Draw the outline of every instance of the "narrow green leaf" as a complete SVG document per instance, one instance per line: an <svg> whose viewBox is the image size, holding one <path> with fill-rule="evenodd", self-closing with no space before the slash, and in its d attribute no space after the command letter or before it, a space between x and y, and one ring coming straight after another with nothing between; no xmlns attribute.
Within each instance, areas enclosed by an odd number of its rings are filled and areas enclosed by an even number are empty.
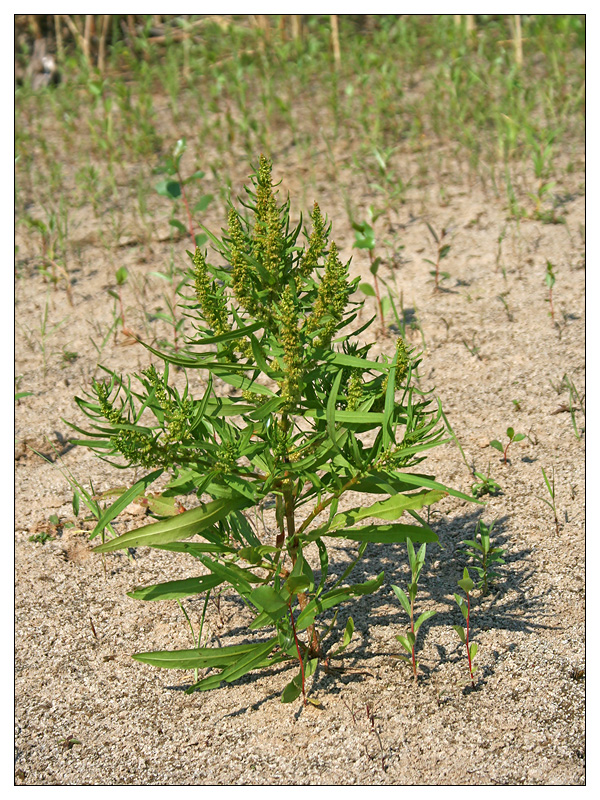
<svg viewBox="0 0 600 800"><path fill-rule="evenodd" d="M402 606L408 615L410 616L411 611L410 608L410 603L408 598L403 590L397 586L393 585L391 587Z"/></svg>
<svg viewBox="0 0 600 800"><path fill-rule="evenodd" d="M384 501L380 501L368 506L359 507L336 515L331 524L332 528L337 528L354 524L366 518L376 518L388 520L398 519L408 509L417 510L425 506L434 504L447 495L447 491L433 490L420 492L412 495L396 495Z"/></svg>
<svg viewBox="0 0 600 800"><path fill-rule="evenodd" d="M219 585L223 582L221 578L211 574L194 578L172 581L142 588L126 593L129 597L140 600L151 601L178 599L189 596L202 593Z"/></svg>
<svg viewBox="0 0 600 800"><path fill-rule="evenodd" d="M436 614L436 610L429 610L422 613L417 620L414 627L415 633L416 634L423 623L432 617Z"/></svg>
<svg viewBox="0 0 600 800"><path fill-rule="evenodd" d="M408 536L416 542L438 542L438 535L428 526L419 526L397 523L395 524L369 525L353 528L343 528L330 531L319 530L319 536L323 537L344 538L359 542L390 543L400 543L405 541ZM307 538L311 540L310 533Z"/></svg>
<svg viewBox="0 0 600 800"><path fill-rule="evenodd" d="M470 644L469 648L471 660L473 660L475 657L478 650L478 644L474 642Z"/></svg>
<svg viewBox="0 0 600 800"><path fill-rule="evenodd" d="M142 652L133 655L134 659L143 663L162 668L175 669L199 669L209 667L226 667L234 662L241 656L254 649L256 645L253 643L249 644L235 645L216 648L198 648L186 650Z"/></svg>
<svg viewBox="0 0 600 800"><path fill-rule="evenodd" d="M152 483L164 472L162 468L150 473L140 480L129 489L122 494L110 507L105 510L88 538L92 539L99 535L107 526L110 522L114 519ZM105 548L109 543L101 546ZM121 549L117 547L112 549ZM94 551L98 551L97 547Z"/></svg>
<svg viewBox="0 0 600 800"><path fill-rule="evenodd" d="M460 638L463 643L466 643L466 637L465 632L462 626L458 625L454 625L452 626L455 631L456 631Z"/></svg>
<svg viewBox="0 0 600 800"><path fill-rule="evenodd" d="M396 635L396 637L395 637L401 644L409 654L412 654L412 647L408 640L405 636L401 635Z"/></svg>
<svg viewBox="0 0 600 800"><path fill-rule="evenodd" d="M93 552L109 552L130 547L160 545L188 538L211 526L217 522L226 518L232 511L244 508L251 504L249 500L241 498L216 500L187 511L167 520L154 523L124 534L95 548Z"/></svg>
<svg viewBox="0 0 600 800"><path fill-rule="evenodd" d="M287 684L282 693L281 698L281 703L290 703L295 701L300 695L302 691L302 674L300 672Z"/></svg>

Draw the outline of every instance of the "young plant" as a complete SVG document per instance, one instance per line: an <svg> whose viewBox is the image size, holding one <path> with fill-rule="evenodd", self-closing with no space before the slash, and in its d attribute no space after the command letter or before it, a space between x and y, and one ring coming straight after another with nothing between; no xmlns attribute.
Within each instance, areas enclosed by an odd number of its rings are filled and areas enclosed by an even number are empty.
<svg viewBox="0 0 600 800"><path fill-rule="evenodd" d="M473 497L480 498L487 494L495 496L501 492L502 490L500 486L494 479L490 477L490 465L488 464L487 476L474 470L473 471L473 476L479 478L479 482L472 485L471 490Z"/></svg>
<svg viewBox="0 0 600 800"><path fill-rule="evenodd" d="M414 622L414 605L418 589L418 579L424 563L426 552L426 544L423 544L416 555L411 539L407 538L407 547L411 572L411 582L408 587L408 595L399 587L392 585L393 590L410 619L410 631L403 635L397 635L396 638L408 653L410 657L404 656L399 656L412 664L413 674L416 682L418 675L417 671L418 665L415 655L416 636L421 625L427 620L434 616L436 612L432 610L425 611Z"/></svg>
<svg viewBox="0 0 600 800"><path fill-rule="evenodd" d="M266 630L266 637L224 647L137 653L136 660L159 667L221 670L195 682L187 691L214 689L253 670L291 661L299 664L299 672L282 693L285 703L306 695L305 681L327 657L327 626L321 615L351 598L376 592L383 583L383 573L363 583L345 582L370 543L438 540L417 512L450 494L472 500L411 469L424 459L426 450L443 442L439 403L410 385L418 360L398 338L394 357L369 358L370 345L356 340L365 327L348 331L360 305L349 301L358 280L351 281L334 242L329 243L330 227L315 203L305 246L300 245L301 223L291 226L288 201L279 205L273 185L270 162L263 156L244 203L249 219L231 206L224 238L209 235L219 256L215 263L198 248L192 253L191 294L185 302L186 313L195 320L195 333L179 353L162 353L146 343L146 349L164 363L163 371L151 365L132 380L107 369L108 381L94 383L88 397L75 400L92 422L90 432L72 425L85 439L79 442L110 458L150 470L103 514L91 535L96 536L131 502L165 471L171 477L162 496L197 495L199 506L126 533L95 548L102 554L141 545L188 554L205 569L204 574L139 589L130 595L141 600L181 599L227 585L237 593L253 615L249 631ZM330 577L327 541L333 538L354 541L359 549L349 567L335 580ZM187 385L182 391L169 383L169 365L207 374L203 396L194 399ZM247 509L262 510L273 497L275 534L262 529L242 512ZM347 491L382 495L381 501L338 510ZM306 553L316 543L321 571L316 573ZM412 524L398 521L406 511ZM366 519L383 521L360 525Z"/></svg>
<svg viewBox="0 0 600 800"><path fill-rule="evenodd" d="M501 576L493 570L492 564L505 564L503 557L504 552L503 548L490 546L490 535L494 527L495 521L488 526L479 519L476 528L476 540L465 540L461 543L468 546L462 553L476 562L474 567L480 578L477 586L484 595L488 594L490 582Z"/></svg>
<svg viewBox="0 0 600 800"><path fill-rule="evenodd" d="M434 270L430 271L435 283L435 291L439 291L439 281L447 279L451 276L448 272L440 272L440 265L442 260L448 256L451 248L450 244L444 244L444 240L448 234L448 230L443 227L439 236L430 224L426 222L428 228L435 241L437 248L436 258L435 262L428 259L423 259L429 264L433 266Z"/></svg>
<svg viewBox="0 0 600 800"><path fill-rule="evenodd" d="M552 469L552 480L550 481L547 476L543 467L542 468L542 473L546 487L550 497L550 501L549 499L542 497L537 498L543 501L553 512L557 536L559 533L560 529L557 512L555 498L555 489L554 466Z"/></svg>
<svg viewBox="0 0 600 800"><path fill-rule="evenodd" d="M468 663L471 682L472 687L475 688L473 663L478 649L478 644L470 641L470 594L474 587L473 582L469 576L468 570L465 566L463 573L463 577L458 583L459 587L465 592L466 599L454 592L456 602L461 610L466 622L466 629L459 625L452 626L457 633L461 641L466 646Z"/></svg>
<svg viewBox="0 0 600 800"><path fill-rule="evenodd" d="M203 246L207 241L207 236L203 234L195 234L193 215L204 212L213 199L213 195L207 194L203 195L197 203L191 208L186 190L186 186L203 178L205 173L199 169L185 179L181 175L181 160L187 148L186 139L182 138L178 140L172 153L167 156L164 161L157 169L157 173L166 173L168 177L160 181L156 186L156 191L161 195L169 198L175 203L181 196L187 215L187 227L175 216L176 210L176 204L173 208L173 214L168 223L183 235L187 234L191 237L193 246Z"/></svg>
<svg viewBox="0 0 600 800"><path fill-rule="evenodd" d="M352 222L352 226L355 231L355 237L354 248L367 250L369 254L370 264L370 271L373 276L373 285L367 282L363 282L358 286L364 294L376 298L377 306L380 318L381 327L382 333L385 329L384 316L384 302L387 298L382 298L377 274L381 263L381 258L374 255L376 241L374 228L369 222L365 221L361 223ZM369 213L370 222L374 224L379 215L370 208Z"/></svg>
<svg viewBox="0 0 600 800"><path fill-rule="evenodd" d="M553 289L555 282L556 278L553 264L548 260L547 260L545 276L545 281L548 288L548 300L550 308L549 314L554 322L553 294Z"/></svg>
<svg viewBox="0 0 600 800"><path fill-rule="evenodd" d="M504 463L507 464L507 454L509 446L514 442L520 441L526 438L526 435L521 433L516 433L512 427L508 427L506 431L509 440L504 447L498 440L493 440L490 442L490 446L502 453L504 458Z"/></svg>

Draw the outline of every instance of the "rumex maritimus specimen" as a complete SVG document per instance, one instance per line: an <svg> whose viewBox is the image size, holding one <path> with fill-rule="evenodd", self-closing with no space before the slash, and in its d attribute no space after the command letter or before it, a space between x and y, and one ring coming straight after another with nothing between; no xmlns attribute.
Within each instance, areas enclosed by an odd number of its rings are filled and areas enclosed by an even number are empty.
<svg viewBox="0 0 600 800"><path fill-rule="evenodd" d="M95 551L102 553L142 546L189 554L203 569L192 577L136 589L129 596L144 601L175 600L203 594L223 585L235 590L252 614L247 640L222 647L137 653L136 660L155 666L190 670L213 668L186 691L214 689L251 671L295 661L300 670L283 690L282 701L310 700L305 680L349 644L353 628L350 618L339 650L328 653L326 640L333 626L322 617L349 599L376 592L385 580L383 572L361 583L346 583L369 543L436 542L438 537L417 513L448 495L474 500L410 469L424 460L426 450L443 442L440 404L411 384L419 359L398 337L394 355L369 358L370 346L357 338L369 325L347 332L361 305L350 300L358 281L351 281L334 242L329 242L331 228L316 203L311 214L312 228L301 247L302 222L290 224L289 201L278 203L269 160L262 156L244 200L244 216L231 204L223 239L207 231L220 265L198 248L191 254L190 290L183 307L195 323L195 332L181 351L164 353L146 344L147 350L164 363L164 370L151 365L132 380L107 369L108 381L95 382L87 399L77 398L78 406L93 421L82 442L104 455L150 470L103 513L91 536L98 536L123 509L164 473L171 475L163 496L197 495L199 505L104 542ZM338 578L330 577L328 539L343 538L357 545L356 556ZM180 390L169 382L169 365L207 374L203 396L194 399L187 384ZM272 536L242 512L252 508L260 510L273 501L275 532ZM340 511L340 501L347 491L383 496L379 501ZM399 522L405 511L412 520Z"/></svg>

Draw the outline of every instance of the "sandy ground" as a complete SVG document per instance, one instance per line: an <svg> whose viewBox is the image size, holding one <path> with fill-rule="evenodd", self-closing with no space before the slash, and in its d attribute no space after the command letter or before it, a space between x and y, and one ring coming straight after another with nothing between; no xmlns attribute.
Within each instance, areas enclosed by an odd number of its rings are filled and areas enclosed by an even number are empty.
<svg viewBox="0 0 600 800"><path fill-rule="evenodd" d="M395 658L402 650L394 635L405 631L406 619L389 586L408 582L404 546L371 546L361 569L365 578L385 570L386 580L379 593L342 608L337 624L341 631L350 613L357 625L342 675L317 673L310 691L322 706L282 705L278 695L294 673L289 668L251 675L218 691L185 695L191 673L159 670L131 660L133 651L190 647L190 633L177 603L140 603L125 596L135 586L192 575L195 566L183 556L139 549L133 562L120 553L96 557L84 532L50 526L50 515L72 520L71 491L58 466L101 492L132 480L134 471L116 472L82 448L70 447L65 419L82 421L73 400L98 373L96 349L112 322L114 270L126 265L131 277L123 291L128 326L143 335L167 336L161 322L144 323L144 312L164 308L165 283L149 273L165 270L172 251L166 235L169 208L159 196L149 201L156 215L149 245L142 243L135 217L123 199L121 247L109 246L89 206L72 210L70 255L73 307L61 286L53 290L37 272L36 241L18 232L16 367L21 390L34 392L16 405L16 784L74 784L583 784L585 780L584 701L584 439L574 436L563 375L584 395L584 224L583 155L575 166L557 185L566 225L508 221L505 198L468 175L463 164L444 170L438 181L410 188L405 202L376 223L386 261L381 274L400 291L409 318L420 321L426 346L421 372L422 386L434 386L469 461L480 473L489 470L503 490L483 507L447 498L431 518L442 547L430 546L418 603L438 612L420 635L421 678L415 686L410 669ZM494 540L507 551L503 577L486 598L474 593L472 638L479 643L477 689L462 688L467 672L463 648L451 626L462 621L452 597L465 562L458 550L461 539L472 538L478 518L495 521ZM368 277L368 254L352 250L353 235L340 193L328 180L325 157L314 182L293 150L272 153L283 192L290 190L293 208L309 208L315 198L333 222L333 236L347 258L353 256L351 273ZM233 595L224 595L220 610L210 604L207 620L213 645L245 641L247 614ZM467 494L474 480L454 444L432 450L423 470ZM136 371L149 363L146 350L109 335L100 360L115 369ZM426 220L437 230L449 226L451 250L443 266L451 275L434 294L425 258L435 256ZM338 174L360 212L377 199L350 172L343 152L338 152ZM511 447L507 466L488 444L511 426L528 437ZM555 473L559 531L547 505L541 468ZM548 258L556 266L555 323L550 319L544 275ZM143 522L143 508L133 506L116 522L119 533ZM205 223L218 232L225 219L217 202L209 208ZM371 332L381 350L393 353L393 336ZM340 570L354 549L341 542L334 569ZM409 176L418 170L413 154L399 154ZM184 266L186 242L178 242L174 251L177 266ZM194 624L202 611L200 598L187 604ZM46 529L55 535L44 545L28 539ZM408 329L409 344L423 347L420 331ZM250 172L240 160L235 190ZM47 336L40 332L47 300ZM574 416L580 432L585 423L579 409Z"/></svg>

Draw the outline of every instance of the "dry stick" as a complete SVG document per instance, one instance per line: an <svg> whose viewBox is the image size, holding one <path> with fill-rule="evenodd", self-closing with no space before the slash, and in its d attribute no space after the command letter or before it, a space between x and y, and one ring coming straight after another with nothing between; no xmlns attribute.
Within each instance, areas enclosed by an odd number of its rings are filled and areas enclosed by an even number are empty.
<svg viewBox="0 0 600 800"><path fill-rule="evenodd" d="M302 38L302 15L291 15L291 24L292 38L296 41Z"/></svg>
<svg viewBox="0 0 600 800"><path fill-rule="evenodd" d="M514 32L515 60L518 67L522 67L523 60L522 36L520 15L514 15Z"/></svg>
<svg viewBox="0 0 600 800"><path fill-rule="evenodd" d="M59 14L55 14L54 17L55 34L56 42L57 54L57 58L59 63L64 63L64 52L63 45L62 32Z"/></svg>
<svg viewBox="0 0 600 800"><path fill-rule="evenodd" d="M101 34L99 42L97 66L100 73L103 74L105 67L105 59L106 41L110 20L111 15L107 14L102 15L102 23Z"/></svg>
<svg viewBox="0 0 600 800"><path fill-rule="evenodd" d="M331 25L331 34L335 66L338 70L341 65L341 57L338 24L338 19L337 15L330 15Z"/></svg>
<svg viewBox="0 0 600 800"><path fill-rule="evenodd" d="M68 28L75 40L79 47L84 50L83 38L80 32L70 16L66 14L62 16Z"/></svg>
<svg viewBox="0 0 600 800"><path fill-rule="evenodd" d="M87 14L85 18L84 34L83 41L83 47L84 55L89 65L90 63L91 39L93 31L94 26L94 22L93 15Z"/></svg>

